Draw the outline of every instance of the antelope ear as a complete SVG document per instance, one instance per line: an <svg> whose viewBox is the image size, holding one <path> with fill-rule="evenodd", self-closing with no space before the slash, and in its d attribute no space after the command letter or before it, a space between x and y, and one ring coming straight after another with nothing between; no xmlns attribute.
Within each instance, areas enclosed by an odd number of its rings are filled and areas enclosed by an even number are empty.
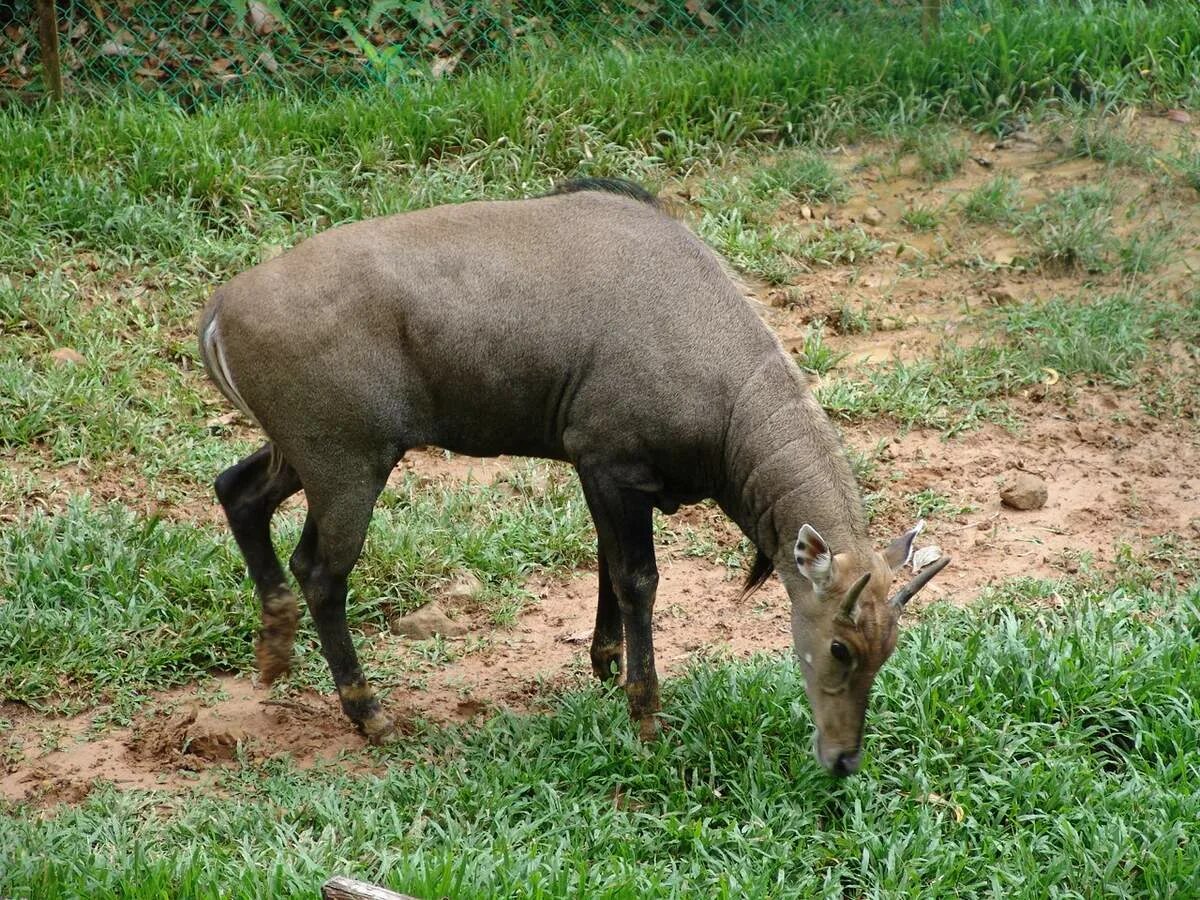
<svg viewBox="0 0 1200 900"><path fill-rule="evenodd" d="M805 523L800 530L795 548L795 557L799 573L810 581L816 591L821 592L832 580L834 564L832 555L825 541L813 527Z"/></svg>
<svg viewBox="0 0 1200 900"><path fill-rule="evenodd" d="M913 528L891 542L882 555L893 572L897 572L910 562L913 553L915 540L925 526L925 521L922 519L917 522Z"/></svg>

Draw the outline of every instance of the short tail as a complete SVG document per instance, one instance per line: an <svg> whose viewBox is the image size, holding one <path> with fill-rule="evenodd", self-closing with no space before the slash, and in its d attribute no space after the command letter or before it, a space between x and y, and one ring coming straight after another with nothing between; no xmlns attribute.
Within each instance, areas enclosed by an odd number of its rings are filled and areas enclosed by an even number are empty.
<svg viewBox="0 0 1200 900"><path fill-rule="evenodd" d="M200 330L200 356L210 377L221 391L248 419L261 427L261 425L238 390L227 361L221 341L218 315L220 303L219 298L214 298L204 315Z"/></svg>
<svg viewBox="0 0 1200 900"><path fill-rule="evenodd" d="M265 432L261 424L238 390L222 344L219 322L220 295L216 294L202 316L199 332L199 350L202 361L210 377L225 397L251 422ZM271 477L278 473L284 464L284 459L275 444L271 441L268 471Z"/></svg>

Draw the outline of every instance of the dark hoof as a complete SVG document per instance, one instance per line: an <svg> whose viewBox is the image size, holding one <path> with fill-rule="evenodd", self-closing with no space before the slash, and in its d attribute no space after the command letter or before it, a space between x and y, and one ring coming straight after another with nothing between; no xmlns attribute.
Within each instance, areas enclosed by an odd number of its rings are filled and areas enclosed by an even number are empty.
<svg viewBox="0 0 1200 900"><path fill-rule="evenodd" d="M593 648L591 654L592 670L596 678L602 682L616 682L620 680L621 673L622 645L610 646L600 648Z"/></svg>
<svg viewBox="0 0 1200 900"><path fill-rule="evenodd" d="M382 712L376 712L358 724L370 745L377 746L385 746L396 741L400 735L398 728L392 719Z"/></svg>

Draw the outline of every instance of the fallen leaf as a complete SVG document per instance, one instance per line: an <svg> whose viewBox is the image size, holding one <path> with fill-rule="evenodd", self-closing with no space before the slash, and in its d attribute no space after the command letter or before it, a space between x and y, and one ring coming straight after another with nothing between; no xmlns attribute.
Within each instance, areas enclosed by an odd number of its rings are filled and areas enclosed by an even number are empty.
<svg viewBox="0 0 1200 900"><path fill-rule="evenodd" d="M114 40L109 40L102 44L99 51L102 56L117 57L124 57L132 54L133 50L127 46Z"/></svg>
<svg viewBox="0 0 1200 900"><path fill-rule="evenodd" d="M276 73L279 69L279 65L277 61L269 51L265 50L258 55L256 61L257 65L272 74Z"/></svg>
<svg viewBox="0 0 1200 900"><path fill-rule="evenodd" d="M1043 367L1042 371L1047 374L1043 381L1043 383L1050 387L1057 384L1061 377L1058 371L1050 367Z"/></svg>
<svg viewBox="0 0 1200 900"><path fill-rule="evenodd" d="M1188 124L1192 121L1191 116L1188 112L1180 109L1171 109L1166 112L1166 118L1174 122L1181 124Z"/></svg>
<svg viewBox="0 0 1200 900"><path fill-rule="evenodd" d="M206 422L206 427L211 431L221 431L239 422L241 417L239 411L233 411L211 419Z"/></svg>
<svg viewBox="0 0 1200 900"><path fill-rule="evenodd" d="M916 798L921 802L945 806L950 808L955 819L956 823L962 823L965 817L964 811L962 807L936 793L931 793Z"/></svg>
<svg viewBox="0 0 1200 900"><path fill-rule="evenodd" d="M914 552L911 562L912 572L915 574L936 561L941 558L942 554L940 548L935 545L929 545Z"/></svg>
<svg viewBox="0 0 1200 900"><path fill-rule="evenodd" d="M211 61L209 65L209 70L215 74L222 74L228 70L233 65L233 61L228 58L220 58Z"/></svg>
<svg viewBox="0 0 1200 900"><path fill-rule="evenodd" d="M56 349L48 354L49 358L57 365L80 365L86 362L85 358L79 351L65 347Z"/></svg>
<svg viewBox="0 0 1200 900"><path fill-rule="evenodd" d="M461 53L446 57L436 57L431 64L431 73L433 77L438 78L451 74L458 64L461 59Z"/></svg>
<svg viewBox="0 0 1200 900"><path fill-rule="evenodd" d="M276 30L280 22L267 6L258 0L249 3L247 14L252 30L256 35L265 36Z"/></svg>

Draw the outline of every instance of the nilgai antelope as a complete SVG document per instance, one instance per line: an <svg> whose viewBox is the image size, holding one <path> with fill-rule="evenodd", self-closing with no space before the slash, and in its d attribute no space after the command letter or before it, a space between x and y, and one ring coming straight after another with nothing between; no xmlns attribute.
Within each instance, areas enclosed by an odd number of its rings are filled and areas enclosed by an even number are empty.
<svg viewBox="0 0 1200 900"><path fill-rule="evenodd" d="M371 742L384 742L395 729L362 673L346 621L347 578L359 557L375 503L393 467L408 449L429 445L472 456L519 455L567 461L576 469L598 534L599 593L590 661L601 680L621 676L632 717L647 740L657 734L660 700L651 635L657 576L651 514L712 497L758 549L744 592L779 572L790 599L794 645L815 718L817 758L832 773L847 775L859 766L868 693L877 672L894 648L902 606L941 566L926 570L892 598L888 588L911 554L920 523L878 553L872 546L858 489L833 426L808 389L805 377L711 250L644 190L625 181L574 181L538 198L441 206L332 228L233 278L214 293L200 320L200 348L208 372L227 398L266 433L268 444L219 475L215 487L262 604L262 630L255 649L263 682L288 670L299 609L271 543L268 524L281 501L303 488L309 511L290 566L304 594L345 712Z"/></svg>

